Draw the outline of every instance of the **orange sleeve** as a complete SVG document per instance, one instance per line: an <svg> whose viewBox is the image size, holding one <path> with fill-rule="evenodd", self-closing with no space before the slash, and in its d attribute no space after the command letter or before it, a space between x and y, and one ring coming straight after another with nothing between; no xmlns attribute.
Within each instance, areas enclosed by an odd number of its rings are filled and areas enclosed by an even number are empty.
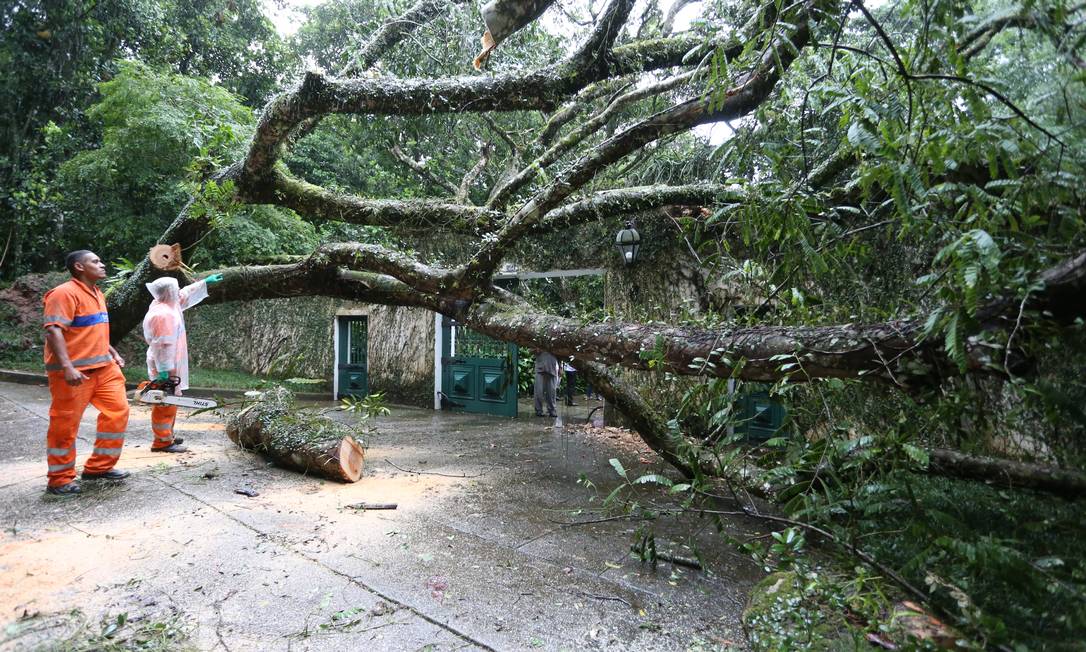
<svg viewBox="0 0 1086 652"><path fill-rule="evenodd" d="M75 316L77 304L76 298L62 287L58 287L47 292L43 298L44 307L43 314L43 327L57 326L64 330L68 330Z"/></svg>
<svg viewBox="0 0 1086 652"><path fill-rule="evenodd" d="M152 317L149 322L151 333L154 339L165 338L172 340L176 333L176 323L173 315L161 313Z"/></svg>

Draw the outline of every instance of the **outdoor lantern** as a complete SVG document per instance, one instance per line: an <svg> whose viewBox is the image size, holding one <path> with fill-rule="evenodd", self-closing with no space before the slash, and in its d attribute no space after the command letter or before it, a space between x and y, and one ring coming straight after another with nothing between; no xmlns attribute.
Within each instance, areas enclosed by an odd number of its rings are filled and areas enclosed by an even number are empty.
<svg viewBox="0 0 1086 652"><path fill-rule="evenodd" d="M625 228L619 231L616 237L615 243L621 254L625 263L630 266L637 260L639 252L641 240L640 234L634 227L632 222L626 222Z"/></svg>

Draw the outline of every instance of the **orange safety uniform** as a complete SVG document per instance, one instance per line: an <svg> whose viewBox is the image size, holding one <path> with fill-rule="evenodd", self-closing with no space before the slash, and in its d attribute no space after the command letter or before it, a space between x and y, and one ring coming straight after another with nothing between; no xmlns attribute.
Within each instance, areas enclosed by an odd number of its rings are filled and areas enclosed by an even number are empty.
<svg viewBox="0 0 1086 652"><path fill-rule="evenodd" d="M59 358L49 345L45 345L45 363L52 400L47 440L48 486L57 488L75 480L76 440L81 419L88 404L93 404L100 412L93 452L84 465L84 471L96 474L107 472L115 466L121 454L129 415L124 376L112 357L109 346L109 322L104 295L98 288L73 278L46 293L44 297L44 326L58 326L61 330L72 365L90 378L75 386L67 385Z"/></svg>

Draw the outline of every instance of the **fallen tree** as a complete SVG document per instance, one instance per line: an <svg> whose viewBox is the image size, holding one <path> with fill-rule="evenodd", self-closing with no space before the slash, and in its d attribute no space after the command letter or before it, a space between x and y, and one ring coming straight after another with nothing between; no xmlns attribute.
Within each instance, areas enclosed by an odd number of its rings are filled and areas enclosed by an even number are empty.
<svg viewBox="0 0 1086 652"><path fill-rule="evenodd" d="M608 188L599 182L619 161L640 156L699 125L751 118L773 95L798 60L834 40L829 68L838 54L839 43L855 3L813 0L783 6L771 3L751 7L743 23L720 36L670 35L670 26L655 37L627 36L632 0L612 0L595 19L583 42L562 60L543 66L482 75L411 80L366 72L420 26L440 15L440 3L422 0L378 31L341 75L310 71L296 87L273 99L264 110L243 159L217 172L211 181L233 189L233 201L288 207L306 218L411 231L430 229L467 240L473 252L466 261L440 266L383 245L328 243L296 263L223 269L224 280L209 302L322 295L380 304L419 307L444 314L473 329L499 339L576 358L579 364L660 370L679 375L724 377L764 382L843 378L884 383L906 390L933 386L963 373L1004 374L1027 371L1029 358L1011 346L1017 332L1042 322L1068 324L1086 313L1086 253L1073 254L1036 277L1028 294L990 295L975 313L975 326L956 353L923 319L928 310L900 310L902 316L878 322L706 326L613 320L588 323L551 314L494 285L492 276L520 243L556 228L573 229L600 219L678 206L741 207L756 200L746 187L701 183ZM441 114L499 114L529 111L550 112L537 143L531 137L519 142L492 124L492 143L504 143L515 170L498 178L478 205L464 192L496 155L490 142L460 183L438 180L451 199L376 199L323 188L294 175L283 162L284 155L327 115L414 116ZM890 190L869 195L850 184L835 188L843 172L857 167L870 156L859 148L834 156L791 188L818 185L822 204L811 200L804 219L826 222L837 209L863 214L871 202L870 222L852 224L838 239L888 223L877 214ZM689 473L682 437L668 431L665 418L612 375L598 378L600 391L632 419L647 442L670 462ZM121 339L142 317L147 301L141 285L152 276L146 259L110 297L112 338ZM158 240L189 250L213 230L215 211L198 195ZM1040 21L985 21L983 38L966 37L965 61L972 61L1008 25L1040 26ZM880 26L867 11L862 13L894 55L898 74L907 84L911 125L913 84L922 79L904 69ZM653 109L617 122L614 117L638 103L653 102ZM560 132L580 114L588 115L562 138ZM709 66L728 73L715 80L706 76ZM407 168L430 175L412 159ZM1011 104L1028 127L1036 124ZM873 55L885 72L893 66Z"/></svg>
<svg viewBox="0 0 1086 652"><path fill-rule="evenodd" d="M292 394L284 388L275 388L263 394L261 398L230 417L227 427L227 434L231 441L243 448L265 456L280 466L334 480L349 483L358 481L362 476L364 457L363 447L349 428L326 417L309 414L295 407Z"/></svg>

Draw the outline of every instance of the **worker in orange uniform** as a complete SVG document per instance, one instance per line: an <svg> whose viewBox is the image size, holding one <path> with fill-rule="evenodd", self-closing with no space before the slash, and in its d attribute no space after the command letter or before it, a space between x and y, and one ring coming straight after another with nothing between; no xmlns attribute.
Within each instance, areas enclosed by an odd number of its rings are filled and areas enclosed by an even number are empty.
<svg viewBox="0 0 1086 652"><path fill-rule="evenodd" d="M124 377L121 371L125 361L109 343L109 320L104 296L95 284L106 276L105 264L92 251L78 250L66 255L65 265L73 278L47 292L44 297L45 363L52 400L47 436L48 494L66 497L79 495L81 488L75 480L76 440L81 419L88 404L92 404L100 411L93 452L83 465L82 480L124 480L130 473L115 468L122 451L129 414Z"/></svg>
<svg viewBox="0 0 1086 652"><path fill-rule="evenodd" d="M145 285L154 298L143 321L143 334L148 347L146 359L149 379L161 381L174 377L179 379L175 392L177 396L188 387L188 359L187 336L182 312L197 304L208 296L207 286L222 280L222 274L215 274L180 289L176 278L163 277ZM188 451L182 444L184 439L174 437L173 433L177 410L175 405L157 404L152 407L151 422L154 437L151 450L155 452L179 453Z"/></svg>

